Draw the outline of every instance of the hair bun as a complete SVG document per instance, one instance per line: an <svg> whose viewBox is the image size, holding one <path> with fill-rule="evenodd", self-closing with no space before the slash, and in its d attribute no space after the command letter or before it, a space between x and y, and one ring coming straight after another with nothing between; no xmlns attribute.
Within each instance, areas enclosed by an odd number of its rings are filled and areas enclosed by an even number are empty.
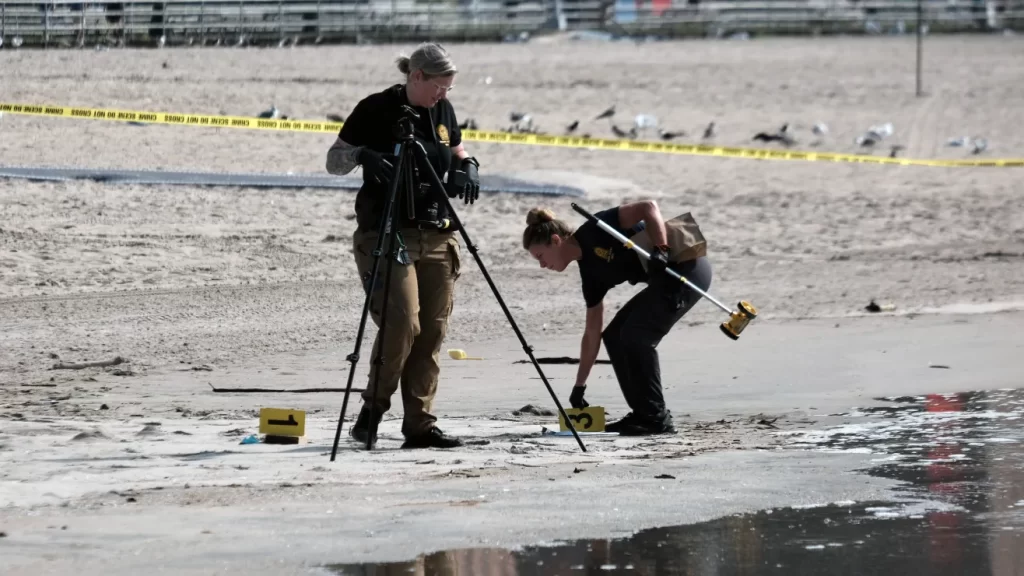
<svg viewBox="0 0 1024 576"><path fill-rule="evenodd" d="M548 222L555 220L555 215L552 210L545 208L533 208L528 212L526 220L527 225L531 226Z"/></svg>

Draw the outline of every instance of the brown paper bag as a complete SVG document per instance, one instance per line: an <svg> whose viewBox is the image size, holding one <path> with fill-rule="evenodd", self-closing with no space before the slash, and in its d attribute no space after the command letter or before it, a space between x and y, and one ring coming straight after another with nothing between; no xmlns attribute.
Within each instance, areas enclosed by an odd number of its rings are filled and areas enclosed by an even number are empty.
<svg viewBox="0 0 1024 576"><path fill-rule="evenodd" d="M670 262L677 263L689 261L706 255L706 241L698 225L689 211L675 217L665 222L668 244L670 248L668 257ZM653 242L646 230L642 233L636 234L631 238L636 246L640 247L650 254L653 247ZM642 265L647 269L647 259L641 258Z"/></svg>

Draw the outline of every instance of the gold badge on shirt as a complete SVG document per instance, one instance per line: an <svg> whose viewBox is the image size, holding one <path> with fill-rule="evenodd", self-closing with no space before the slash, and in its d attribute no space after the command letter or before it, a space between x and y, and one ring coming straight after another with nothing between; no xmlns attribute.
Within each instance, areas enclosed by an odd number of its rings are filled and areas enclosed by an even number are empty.
<svg viewBox="0 0 1024 576"><path fill-rule="evenodd" d="M447 146L450 146L449 132L446 126L442 124L438 124L437 131L440 142Z"/></svg>
<svg viewBox="0 0 1024 576"><path fill-rule="evenodd" d="M597 256L607 262L611 262L614 257L614 254L611 249L599 247L595 247L594 252Z"/></svg>

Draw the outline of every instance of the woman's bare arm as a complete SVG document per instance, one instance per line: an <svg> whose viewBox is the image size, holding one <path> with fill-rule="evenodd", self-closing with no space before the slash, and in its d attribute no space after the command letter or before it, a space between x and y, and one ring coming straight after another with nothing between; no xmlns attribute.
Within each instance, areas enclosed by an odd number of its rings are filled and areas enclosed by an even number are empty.
<svg viewBox="0 0 1024 576"><path fill-rule="evenodd" d="M580 361L575 386L584 386L600 351L604 304L602 302L592 307L587 309L585 329L581 342Z"/></svg>
<svg viewBox="0 0 1024 576"><path fill-rule="evenodd" d="M628 229L641 221L645 222L646 231L655 246L667 245L668 241L664 220L657 205L654 201L642 201L619 206L619 223L621 228Z"/></svg>

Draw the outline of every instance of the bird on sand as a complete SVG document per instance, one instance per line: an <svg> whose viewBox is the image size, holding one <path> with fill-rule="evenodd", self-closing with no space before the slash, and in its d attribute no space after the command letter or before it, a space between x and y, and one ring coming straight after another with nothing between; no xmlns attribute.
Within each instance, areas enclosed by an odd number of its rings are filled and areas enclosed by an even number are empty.
<svg viewBox="0 0 1024 576"><path fill-rule="evenodd" d="M615 105L613 105L607 109L594 118L598 120L606 118L611 118L615 113Z"/></svg>
<svg viewBox="0 0 1024 576"><path fill-rule="evenodd" d="M702 139L706 140L714 137L716 132L715 131L716 126L714 121L711 121L705 129L703 134Z"/></svg>
<svg viewBox="0 0 1024 576"><path fill-rule="evenodd" d="M987 141L983 138L973 138L973 147L971 153L975 155L979 154L987 149Z"/></svg>
<svg viewBox="0 0 1024 576"><path fill-rule="evenodd" d="M611 129L614 134L620 138L635 138L637 134L637 129L634 125L628 132L624 131L616 125L612 124Z"/></svg>
<svg viewBox="0 0 1024 576"><path fill-rule="evenodd" d="M752 139L756 141L771 142L776 141L788 146L794 144L795 142L789 132L789 127L788 123L782 126L777 132L773 133L759 132Z"/></svg>
<svg viewBox="0 0 1024 576"><path fill-rule="evenodd" d="M901 151L905 149L906 148L902 145L893 145L892 147L891 145L889 157L892 158L896 158L899 151Z"/></svg>
<svg viewBox="0 0 1024 576"><path fill-rule="evenodd" d="M469 118L464 122L457 124L461 130L477 130L478 128L477 122L473 118Z"/></svg>
<svg viewBox="0 0 1024 576"><path fill-rule="evenodd" d="M280 113L276 106L272 104L271 109L264 111L259 114L258 118L265 119L273 119L279 117Z"/></svg>

